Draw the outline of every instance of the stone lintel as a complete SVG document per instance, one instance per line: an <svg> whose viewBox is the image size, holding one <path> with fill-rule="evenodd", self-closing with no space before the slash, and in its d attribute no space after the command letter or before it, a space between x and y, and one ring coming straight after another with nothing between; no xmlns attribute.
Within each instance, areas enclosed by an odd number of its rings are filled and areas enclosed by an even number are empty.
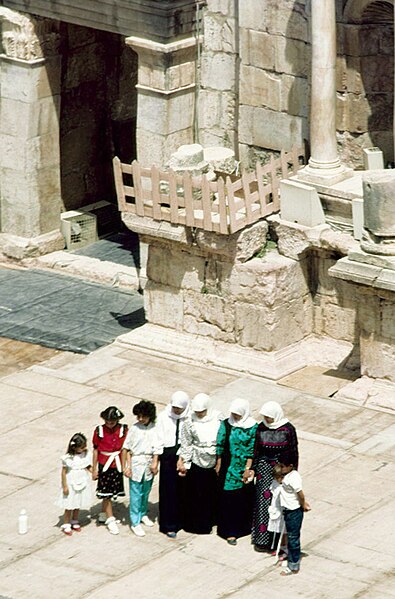
<svg viewBox="0 0 395 599"><path fill-rule="evenodd" d="M162 54L168 54L185 50L196 46L198 42L202 44L203 38L201 35L199 39L195 36L165 44L146 39L133 36L128 36L125 40L126 45L130 46L138 53L141 51L145 51Z"/></svg>
<svg viewBox="0 0 395 599"><path fill-rule="evenodd" d="M372 265L381 268L387 269L395 271L395 256L388 256L376 254L371 254L364 252L361 248L361 250L349 252L348 258L352 261Z"/></svg>
<svg viewBox="0 0 395 599"><path fill-rule="evenodd" d="M48 61L48 58L44 58L24 59L7 55L1 52L0 56L0 60L4 62L14 63L22 67L31 68L42 66ZM53 57L49 57L49 61L50 59Z"/></svg>
<svg viewBox="0 0 395 599"><path fill-rule="evenodd" d="M165 221L158 221L148 217L142 217L130 212L122 212L121 215L122 220L128 229L136 233L145 237L150 240L160 239L180 243L186 245L191 245L191 239L187 227L180 225L175 225Z"/></svg>
<svg viewBox="0 0 395 599"><path fill-rule="evenodd" d="M333 266L328 270L329 274L335 278L341 279L347 282L354 282L372 288L376 290L380 289L390 291L395 291L395 271L370 264L354 261L349 258L342 258Z"/></svg>
<svg viewBox="0 0 395 599"><path fill-rule="evenodd" d="M169 90L152 87L147 86L142 84L138 84L134 87L140 92L140 95L149 95L164 96L167 98L172 97L193 91L196 87L195 83L194 83L181 87Z"/></svg>

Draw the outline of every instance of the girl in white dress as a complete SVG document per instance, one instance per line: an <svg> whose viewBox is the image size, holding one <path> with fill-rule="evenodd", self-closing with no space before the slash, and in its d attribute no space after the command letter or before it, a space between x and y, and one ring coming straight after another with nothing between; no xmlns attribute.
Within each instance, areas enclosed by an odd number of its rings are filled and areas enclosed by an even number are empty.
<svg viewBox="0 0 395 599"><path fill-rule="evenodd" d="M61 528L62 532L68 536L72 535L73 530L79 532L81 529L78 519L80 509L89 509L92 503L91 480L91 471L92 457L90 453L87 449L87 438L81 433L76 433L71 437L68 447L67 452L62 458L61 482L62 488L59 498L55 504L64 509L64 522Z"/></svg>

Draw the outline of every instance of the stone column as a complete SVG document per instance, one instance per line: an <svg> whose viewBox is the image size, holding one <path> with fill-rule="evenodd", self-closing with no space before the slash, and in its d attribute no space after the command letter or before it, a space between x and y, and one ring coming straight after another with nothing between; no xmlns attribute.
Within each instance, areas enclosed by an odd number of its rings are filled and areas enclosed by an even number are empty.
<svg viewBox="0 0 395 599"><path fill-rule="evenodd" d="M159 43L136 37L127 37L126 42L138 55L138 81L137 132L137 153L139 162L145 166L163 166L180 145L193 143L195 91L196 49L198 40L194 37L166 44Z"/></svg>
<svg viewBox="0 0 395 599"><path fill-rule="evenodd" d="M0 120L0 176L1 186L0 209L1 216L0 252L15 258L21 258L63 248L64 242L59 230L61 206L59 133L60 81L60 59L57 52L59 41L56 21L31 17L0 7L0 19L2 23L2 44L5 53L1 55L0 72L1 105Z"/></svg>
<svg viewBox="0 0 395 599"><path fill-rule="evenodd" d="M320 0L311 2L311 29L312 41L311 48L312 58L310 128L311 156L308 166L299 173L299 178L314 183L326 185L332 185L351 175L351 171L342 166L338 157L336 135L336 27L335 0Z"/></svg>

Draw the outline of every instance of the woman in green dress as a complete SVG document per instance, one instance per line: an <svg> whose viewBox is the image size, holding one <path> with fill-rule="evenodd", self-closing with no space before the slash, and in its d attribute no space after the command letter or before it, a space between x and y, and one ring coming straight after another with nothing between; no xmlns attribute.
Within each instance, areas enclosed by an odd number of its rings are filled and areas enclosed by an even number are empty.
<svg viewBox="0 0 395 599"><path fill-rule="evenodd" d="M231 404L229 418L221 422L217 438L217 459L215 468L219 477L220 487L217 534L232 545L237 545L237 538L249 535L251 531L254 499L254 486L243 482L243 477L248 462L253 456L255 436L257 425L256 421L250 416L249 401L242 399L236 399Z"/></svg>

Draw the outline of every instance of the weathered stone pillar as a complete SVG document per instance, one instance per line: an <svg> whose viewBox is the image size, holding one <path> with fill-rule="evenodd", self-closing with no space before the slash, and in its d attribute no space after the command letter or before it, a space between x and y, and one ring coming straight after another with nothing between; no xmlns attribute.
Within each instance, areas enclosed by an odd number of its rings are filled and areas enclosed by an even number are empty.
<svg viewBox="0 0 395 599"><path fill-rule="evenodd" d="M312 41L311 48L312 58L311 91L310 128L311 156L308 166L299 172L299 178L314 183L326 185L331 185L351 175L351 171L342 166L338 157L336 135L336 29L335 0L320 0L311 2L311 29Z"/></svg>
<svg viewBox="0 0 395 599"><path fill-rule="evenodd" d="M59 133L60 81L60 60L57 52L59 36L56 30L57 23L46 19L34 18L0 7L0 18L3 22L2 39L5 54L1 55L0 85L1 89L0 134L0 166L1 188L0 207L1 219L0 250L7 255L17 258L44 253L64 247L64 241L59 230L61 206Z"/></svg>
<svg viewBox="0 0 395 599"><path fill-rule="evenodd" d="M196 51L197 39L193 37L166 44L159 43L136 37L127 37L126 42L138 55L138 83L137 132L137 153L139 162L145 166L157 165L161 166L167 162L173 152L181 145L193 142L195 86Z"/></svg>

